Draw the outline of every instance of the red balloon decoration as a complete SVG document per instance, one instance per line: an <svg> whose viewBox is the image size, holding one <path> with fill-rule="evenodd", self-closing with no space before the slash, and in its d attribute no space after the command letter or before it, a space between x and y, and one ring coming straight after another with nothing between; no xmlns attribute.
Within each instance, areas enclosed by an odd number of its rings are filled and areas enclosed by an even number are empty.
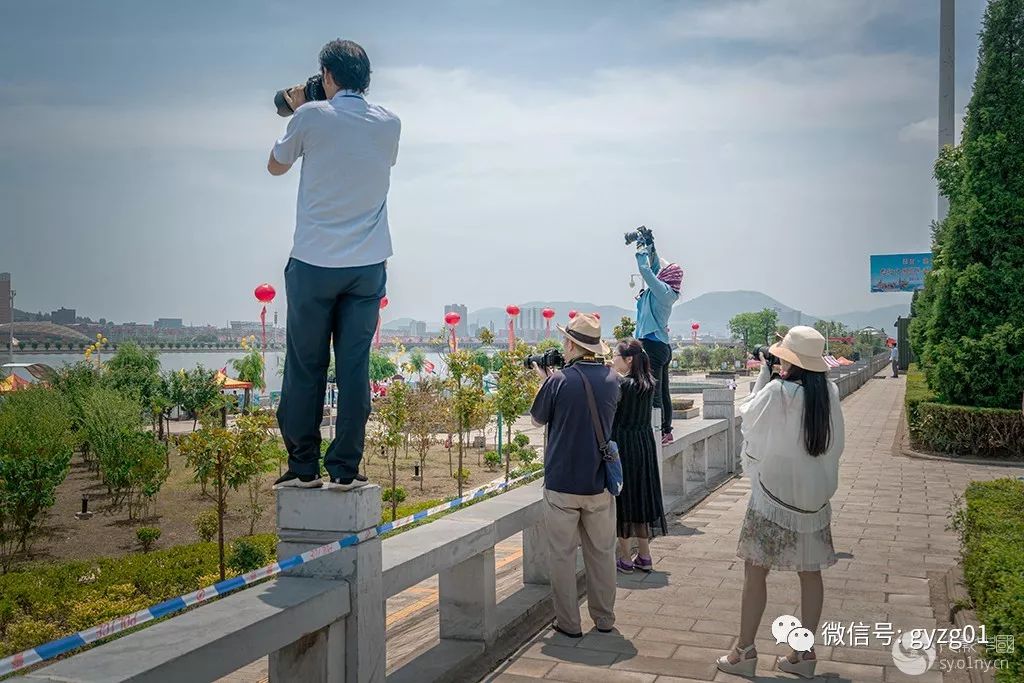
<svg viewBox="0 0 1024 683"><path fill-rule="evenodd" d="M576 310L570 310L568 314L569 319L572 320L576 317L577 317L578 313Z"/></svg>
<svg viewBox="0 0 1024 683"><path fill-rule="evenodd" d="M520 314L520 307L514 304L511 304L506 307L506 311L508 315L514 317Z"/></svg>
<svg viewBox="0 0 1024 683"><path fill-rule="evenodd" d="M542 315L544 319L549 320L555 317L555 311L550 308L546 308L542 310Z"/></svg>
<svg viewBox="0 0 1024 683"><path fill-rule="evenodd" d="M385 296L381 298L380 303L380 309L385 309L389 304L389 300L387 296Z"/></svg>
<svg viewBox="0 0 1024 683"><path fill-rule="evenodd" d="M268 283L264 283L257 286L254 291L255 296L257 300L264 304L272 302L275 297L276 293L275 289Z"/></svg>

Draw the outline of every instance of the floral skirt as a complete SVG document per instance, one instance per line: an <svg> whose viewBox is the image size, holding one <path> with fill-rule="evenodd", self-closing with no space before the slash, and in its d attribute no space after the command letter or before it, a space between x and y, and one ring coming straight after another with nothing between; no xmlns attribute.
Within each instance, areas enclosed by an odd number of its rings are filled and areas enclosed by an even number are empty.
<svg viewBox="0 0 1024 683"><path fill-rule="evenodd" d="M748 507L740 533L737 555L755 565L779 570L798 571L819 571L836 563L830 525L813 532L803 533L787 529L767 519Z"/></svg>

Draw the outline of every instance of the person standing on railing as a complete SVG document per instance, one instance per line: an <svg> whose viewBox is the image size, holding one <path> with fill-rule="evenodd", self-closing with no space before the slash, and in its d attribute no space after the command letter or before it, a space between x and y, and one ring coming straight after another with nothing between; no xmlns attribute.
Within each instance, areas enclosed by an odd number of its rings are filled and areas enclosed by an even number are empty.
<svg viewBox="0 0 1024 683"><path fill-rule="evenodd" d="M616 511L618 546L617 570L621 573L631 574L636 568L646 573L654 570L649 541L660 530L661 535L667 535L657 458L657 448L652 429L652 409L655 384L649 357L640 342L634 339L620 342L614 350L612 365L622 377L620 388L621 394L612 429L612 439L618 445L623 471L623 491L616 499ZM635 538L637 546L637 555L632 556L632 542Z"/></svg>
<svg viewBox="0 0 1024 683"><path fill-rule="evenodd" d="M357 472L363 455L366 423L370 413L369 358L387 280L386 261L392 254L387 205L391 169L397 161L400 131L399 117L364 98L370 82L370 63L363 48L352 41L334 40L325 45L318 58L325 99L306 102L301 87L283 93L293 114L283 135L273 147L267 169L274 176L284 174L302 157L293 248L285 270L287 305L287 351L278 420L289 456L288 471L275 482L276 487L328 488L345 491L365 485L368 479ZM334 348L338 394L337 430L323 462L330 480L323 485L320 468L321 426L332 339Z"/></svg>
<svg viewBox="0 0 1024 683"><path fill-rule="evenodd" d="M611 349L602 341L600 321L592 315L580 314L565 328L557 327L564 335L565 369L533 368L544 381L530 410L534 425L547 427L544 463L544 516L549 547L549 572L555 612L554 629L571 638L583 637L578 599L576 573L576 549L582 546L586 578L588 609L597 629L605 633L613 631L616 589L615 526L616 507L606 485L604 462L589 405L587 383L592 392L603 434L610 434L620 392L618 375L599 357L608 357Z"/></svg>
<svg viewBox="0 0 1024 683"><path fill-rule="evenodd" d="M638 268L646 286L637 297L637 321L635 335L641 342L651 361L652 372L656 383L653 406L661 409L662 433L662 443L668 446L672 441L672 406L669 382L669 369L672 357L671 342L668 329L672 308L679 298L683 276L683 270L675 263L661 263L653 243L641 246L639 242L636 257Z"/></svg>
<svg viewBox="0 0 1024 683"><path fill-rule="evenodd" d="M766 580L770 569L798 572L801 590L801 626L815 633L820 619L824 598L821 570L836 563L831 531L831 499L838 487L839 459L844 447L845 427L837 384L827 379L828 367L824 360L825 337L811 327L799 326L791 328L782 341L770 347L770 353L781 361L779 379L773 379L769 361L761 354L762 367L752 394L742 406L743 468L751 481L751 495L740 533L737 555L745 560L745 578L742 596L739 641L734 651L718 659L718 668L727 673L753 677L758 662L754 642L767 600ZM803 652L792 650L788 657L779 657L776 668L808 678L813 678L816 659L814 648Z"/></svg>

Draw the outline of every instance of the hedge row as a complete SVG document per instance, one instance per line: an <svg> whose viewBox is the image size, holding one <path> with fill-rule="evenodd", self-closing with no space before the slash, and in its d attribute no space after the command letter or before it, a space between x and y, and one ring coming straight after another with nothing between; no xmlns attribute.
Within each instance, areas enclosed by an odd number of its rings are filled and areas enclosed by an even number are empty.
<svg viewBox="0 0 1024 683"><path fill-rule="evenodd" d="M962 538L965 579L979 619L985 624L989 638L999 635L1015 635L1014 651L1009 655L993 654L988 656L1000 658L1006 656L1008 667L996 671L998 681L1024 681L1024 555L1021 551L1024 542L1024 481L1007 478L992 481L971 483L966 490L966 508L954 516L954 526Z"/></svg>
<svg viewBox="0 0 1024 683"><path fill-rule="evenodd" d="M197 543L167 549L115 558L28 565L0 576L0 658L144 608L158 602L219 582L217 543ZM246 538L262 550L265 557L274 557L277 536L265 534Z"/></svg>
<svg viewBox="0 0 1024 683"><path fill-rule="evenodd" d="M907 372L907 387L905 400L909 431L913 447L920 449L956 455L966 455L993 458L1024 458L1024 414L1019 410L1012 410L951 405L934 402L935 396L928 388L923 375L914 365Z"/></svg>

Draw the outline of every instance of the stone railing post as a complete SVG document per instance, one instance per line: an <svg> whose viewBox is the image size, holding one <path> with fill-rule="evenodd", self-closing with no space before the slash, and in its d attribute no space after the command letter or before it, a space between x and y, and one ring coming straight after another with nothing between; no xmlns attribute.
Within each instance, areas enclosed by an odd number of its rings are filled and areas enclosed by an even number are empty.
<svg viewBox="0 0 1024 683"><path fill-rule="evenodd" d="M703 390L703 419L728 419L726 468L729 473L737 472L739 455L738 442L735 433L736 420L735 411L735 390L726 388L717 388Z"/></svg>
<svg viewBox="0 0 1024 683"><path fill-rule="evenodd" d="M441 639L480 641L490 645L494 640L497 623L494 547L492 547L471 557L456 565L439 573L439 622Z"/></svg>
<svg viewBox="0 0 1024 683"><path fill-rule="evenodd" d="M305 635L289 646L270 655L269 675L271 683L284 683L298 680L319 683L384 683L386 666L384 601L382 590L382 552L380 538L375 537L284 572L288 576L343 580L349 582L351 610L346 619L317 632ZM348 536L375 528L381 519L381 494L379 486L373 485L346 492L339 492L321 489L284 489L277 491L278 558L282 559Z"/></svg>

